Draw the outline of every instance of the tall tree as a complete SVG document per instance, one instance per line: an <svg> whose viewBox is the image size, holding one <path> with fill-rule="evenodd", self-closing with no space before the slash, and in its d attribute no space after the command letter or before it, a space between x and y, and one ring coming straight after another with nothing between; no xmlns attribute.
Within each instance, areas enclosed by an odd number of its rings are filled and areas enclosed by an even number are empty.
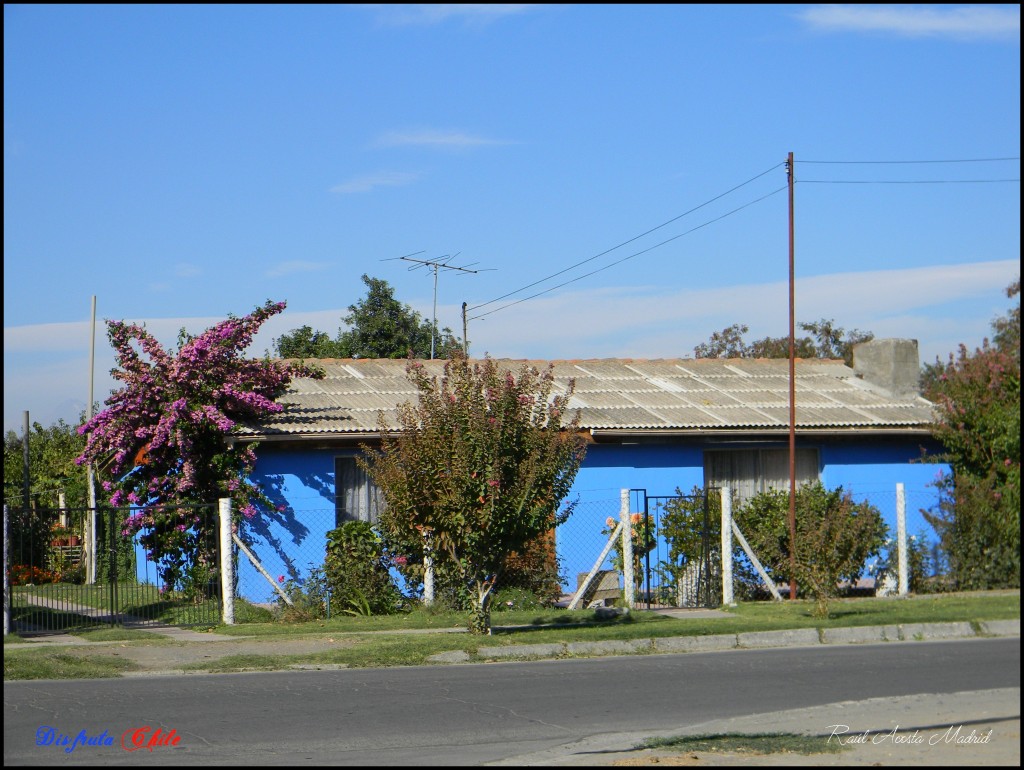
<svg viewBox="0 0 1024 770"><path fill-rule="evenodd" d="M944 494L938 511L924 514L937 530L956 585L961 589L1020 587L1020 321L1018 305L993 322L994 343L986 339L972 352L962 343L956 355L951 353L945 365L937 361L929 369L927 396L937 404L938 422L934 433L945 448L945 453L933 459L949 462L953 475L940 477L938 484ZM1019 295L1019 279L1005 290L1009 298Z"/></svg>
<svg viewBox="0 0 1024 770"><path fill-rule="evenodd" d="M168 352L141 326L108 320L108 333L119 367L111 374L125 384L106 399L106 408L77 430L88 438L77 463L92 461L106 470L103 486L113 507L130 504L137 509L124 526L128 533L143 532L139 539L158 561L162 579L173 587L187 568L208 559L215 533L204 530L195 510L178 506L214 504L221 496L233 498L235 510L250 519L271 502L248 479L255 462L254 445L238 446L227 440L238 422L283 410L274 400L285 392L293 376L320 378L324 373L312 367L241 357L259 328L268 318L282 311L286 304L268 301L245 317L224 320L195 337L181 330L177 353Z"/></svg>
<svg viewBox="0 0 1024 770"><path fill-rule="evenodd" d="M585 444L579 433L578 413L565 423L572 385L565 394L553 395L554 373L550 366L542 373L524 364L517 372L503 371L492 358L472 363L457 353L445 363L443 378L430 377L420 362L410 362L406 372L419 391L419 405L405 404L399 410L399 428L391 429L381 421L382 445L378 451L365 446L366 457L358 461L379 487L387 504L379 522L390 552L405 555L410 562L422 562L425 544L440 567L455 574L464 588L472 592L474 609L469 630L489 634L491 598L510 556L551 531L571 513L571 505L559 512L583 459Z"/></svg>
<svg viewBox="0 0 1024 770"><path fill-rule="evenodd" d="M86 472L74 462L85 447L85 439L77 432L76 427L61 419L46 428L38 422L32 423L29 435L30 496L41 509L57 509L62 492L66 507L84 507L88 504ZM20 506L23 498L24 464L24 439L13 431L7 431L4 440L4 499L9 505ZM82 414L81 423L86 420Z"/></svg>
<svg viewBox="0 0 1024 770"><path fill-rule="evenodd" d="M62 498L66 508L78 510L69 511L68 524L72 534L82 535L80 527L84 510L88 503L86 470L77 466L75 459L85 447L85 440L73 426L59 420L47 428L35 421L28 432L30 509L24 511L24 437L8 430L4 438L4 501L10 512L9 531L10 557L16 565L44 565L53 526L59 523L58 512Z"/></svg>
<svg viewBox="0 0 1024 770"><path fill-rule="evenodd" d="M331 339L327 333L320 331L314 331L308 324L285 334L274 341L274 346L279 357L286 359L296 359L311 358L315 359L347 357L346 352L339 340Z"/></svg>
<svg viewBox="0 0 1024 770"><path fill-rule="evenodd" d="M349 313L342 319L349 329L340 329L336 338L332 340L325 332L315 331L307 325L294 330L273 341L275 349L281 358L408 358L429 358L431 354L431 341L433 336L435 358L446 358L454 350L462 350L462 344L447 327L437 331L435 336L432 321L424 319L410 306L395 299L394 290L386 281L363 274L361 278L367 289L366 297L349 306Z"/></svg>
<svg viewBox="0 0 1024 770"><path fill-rule="evenodd" d="M816 322L800 322L798 327L811 335L794 338L794 355L800 358L843 359L848 366L852 366L852 350L854 345L874 338L873 333L854 329L847 332L843 328L835 326L833 319L822 319ZM718 332L714 332L707 342L698 345L693 349L696 358L789 358L789 337L765 337L748 344L744 339L750 328L745 324L734 324Z"/></svg>

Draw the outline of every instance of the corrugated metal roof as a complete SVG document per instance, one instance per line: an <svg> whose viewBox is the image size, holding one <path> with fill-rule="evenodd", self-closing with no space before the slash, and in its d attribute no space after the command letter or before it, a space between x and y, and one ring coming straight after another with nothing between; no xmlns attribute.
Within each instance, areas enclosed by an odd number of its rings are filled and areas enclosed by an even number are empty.
<svg viewBox="0 0 1024 770"><path fill-rule="evenodd" d="M571 406L580 410L582 428L597 430L749 430L786 428L789 423L789 390L788 361L772 359L702 359L531 361L499 359L498 364L516 371L525 364L541 370L553 364L557 390L564 392L570 379L575 379L575 392ZM389 425L396 426L396 407L403 402L417 403L417 391L406 375L406 360L353 360L317 361L326 374L323 380L297 379L279 401L286 410L240 430L244 436L294 435L373 434L378 430L378 416L383 410ZM896 399L868 386L840 361L796 361L796 426L803 429L830 429L925 428L933 421L932 405L924 399ZM430 375L442 377L444 361L418 361Z"/></svg>

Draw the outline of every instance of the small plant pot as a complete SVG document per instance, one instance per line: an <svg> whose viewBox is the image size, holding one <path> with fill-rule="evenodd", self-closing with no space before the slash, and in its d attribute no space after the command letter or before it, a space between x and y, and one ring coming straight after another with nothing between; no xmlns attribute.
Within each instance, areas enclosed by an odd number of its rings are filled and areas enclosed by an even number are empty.
<svg viewBox="0 0 1024 770"><path fill-rule="evenodd" d="M68 545L73 546L77 546L81 545L81 536L70 536Z"/></svg>

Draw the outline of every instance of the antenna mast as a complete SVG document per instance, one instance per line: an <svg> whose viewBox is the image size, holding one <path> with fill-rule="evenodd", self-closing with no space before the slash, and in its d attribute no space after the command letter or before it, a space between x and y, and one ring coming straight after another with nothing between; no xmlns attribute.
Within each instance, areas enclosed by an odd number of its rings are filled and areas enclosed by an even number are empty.
<svg viewBox="0 0 1024 770"><path fill-rule="evenodd" d="M458 254L442 257L437 260L431 260L415 259L410 256L403 256L398 259L416 264L410 270L423 266L433 269L433 307L431 349L430 358L435 359L435 342L437 335L437 282L439 269L444 269L476 274L480 270L473 270L466 267L460 267L447 264L447 260L453 259ZM464 345L467 344L464 338Z"/></svg>

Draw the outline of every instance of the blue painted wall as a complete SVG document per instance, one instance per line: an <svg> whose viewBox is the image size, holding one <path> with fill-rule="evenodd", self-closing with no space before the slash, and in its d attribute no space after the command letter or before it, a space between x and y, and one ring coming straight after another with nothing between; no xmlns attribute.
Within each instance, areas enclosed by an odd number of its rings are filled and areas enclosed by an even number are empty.
<svg viewBox="0 0 1024 770"><path fill-rule="evenodd" d="M302 580L309 576L310 567L322 567L325 558L326 533L335 528L335 506L334 457L342 452L307 450L282 450L265 446L261 447L251 480L261 485L272 501L283 510L245 522L244 531L254 553L273 580ZM277 596L274 589L244 554L238 554L238 594L252 602L274 602Z"/></svg>
<svg viewBox="0 0 1024 770"><path fill-rule="evenodd" d="M590 571L608 538L603 533L608 517L619 518L620 489L644 489L649 496L669 496L703 486L703 451L716 448L740 448L736 445L691 447L668 444L593 444L589 449L567 501L576 503L572 517L555 533L566 592L575 591L578 573ZM326 533L335 527L334 486L334 457L350 453L340 450L290 450L263 444L253 477L284 510L246 525L246 531L263 566L274 578L301 579L324 562ZM882 444L863 442L826 442L818 443L821 479L827 488L842 486L859 500L868 500L879 508L895 536L896 524L895 488L898 481L905 485L908 534L925 533L934 543L935 537L919 510L936 506L937 490L930 485L943 466L920 463L921 451L917 440ZM239 594L251 601L274 601L275 592L243 555L239 559ZM631 511L643 510L643 493L631 494ZM652 566L668 549L652 552ZM605 560L604 568L610 568L610 559ZM801 447L815 444L800 442Z"/></svg>

